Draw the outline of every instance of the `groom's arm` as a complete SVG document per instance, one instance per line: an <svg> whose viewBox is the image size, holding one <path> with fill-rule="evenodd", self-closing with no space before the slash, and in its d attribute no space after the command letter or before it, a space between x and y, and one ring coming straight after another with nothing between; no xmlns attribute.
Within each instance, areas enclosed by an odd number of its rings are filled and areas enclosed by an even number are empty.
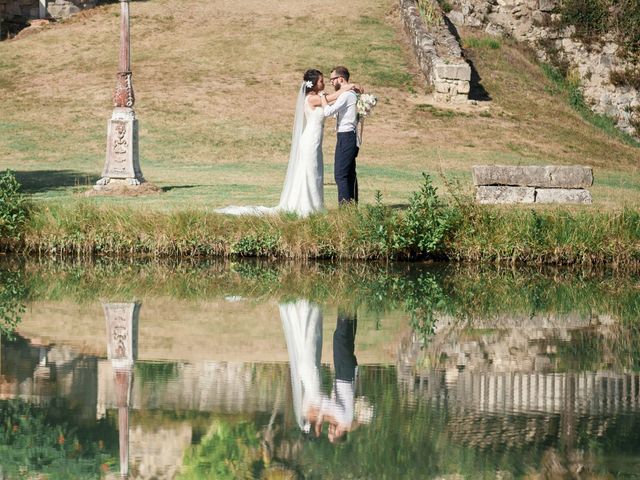
<svg viewBox="0 0 640 480"><path fill-rule="evenodd" d="M335 92L339 95L336 101L333 105L329 105L327 98L329 95L322 96L322 101L324 116L329 117L333 115L343 109L347 106L348 95L340 95L341 92Z"/></svg>

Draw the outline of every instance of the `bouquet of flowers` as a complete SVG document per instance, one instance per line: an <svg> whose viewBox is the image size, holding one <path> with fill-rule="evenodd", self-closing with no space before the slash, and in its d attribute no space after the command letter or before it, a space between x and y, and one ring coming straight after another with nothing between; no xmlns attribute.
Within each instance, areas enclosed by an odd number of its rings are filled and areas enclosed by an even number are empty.
<svg viewBox="0 0 640 480"><path fill-rule="evenodd" d="M356 132L357 134L357 143L359 147L362 143L364 124L364 118L370 115L373 109L377 103L377 98L375 95L362 93L358 95L358 98L356 106L358 115L358 119L360 126L360 133Z"/></svg>
<svg viewBox="0 0 640 480"><path fill-rule="evenodd" d="M377 97L371 94L363 94L358 95L357 105L357 109L358 115L362 118L370 115L373 109L377 103Z"/></svg>

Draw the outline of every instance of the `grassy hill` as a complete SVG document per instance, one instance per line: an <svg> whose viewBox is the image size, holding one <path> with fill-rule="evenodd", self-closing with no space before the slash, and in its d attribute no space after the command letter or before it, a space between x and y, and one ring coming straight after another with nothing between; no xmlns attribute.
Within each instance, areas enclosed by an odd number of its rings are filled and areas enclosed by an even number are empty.
<svg viewBox="0 0 640 480"><path fill-rule="evenodd" d="M595 168L594 207L612 209L640 205L639 149L590 125L569 107L565 97L525 50L507 41L487 42L479 32L461 31L463 41L491 101L456 109L431 103L404 36L393 0L309 1L302 3L296 0L230 2L149 0L132 2L132 60L140 130L141 167L146 178L166 190L164 194L139 198L102 198L87 200L78 195L99 177L104 162L106 133L117 67L119 9L117 3L97 8L23 38L0 43L0 169L13 168L29 193L48 202L90 202L124 204L151 210L208 209L228 204L276 204L284 177L296 94L303 70L314 66L327 74L336 63L349 66L355 79L381 98L374 116L367 120L359 167L362 202L373 202L376 189L382 192L385 203L406 203L408 195L421 184L421 170L434 174L441 171L461 180L462 189L471 191L470 166L477 163L590 165ZM333 120L327 121L325 140L325 174L327 206L337 206L332 167L334 142Z"/></svg>

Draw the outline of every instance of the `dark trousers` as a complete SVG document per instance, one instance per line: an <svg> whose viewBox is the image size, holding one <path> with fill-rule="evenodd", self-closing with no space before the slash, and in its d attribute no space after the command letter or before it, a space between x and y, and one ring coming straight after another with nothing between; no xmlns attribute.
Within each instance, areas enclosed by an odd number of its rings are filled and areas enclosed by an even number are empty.
<svg viewBox="0 0 640 480"><path fill-rule="evenodd" d="M336 380L351 381L355 380L355 371L357 364L357 360L354 353L355 347L355 338L357 326L357 316L339 312L337 322L336 329L333 336L333 349L335 373Z"/></svg>
<svg viewBox="0 0 640 480"><path fill-rule="evenodd" d="M334 176L338 191L338 200L339 204L351 201L358 202L358 189L356 171L356 160L359 150L357 144L356 131L352 132L338 132L335 154L334 172Z"/></svg>

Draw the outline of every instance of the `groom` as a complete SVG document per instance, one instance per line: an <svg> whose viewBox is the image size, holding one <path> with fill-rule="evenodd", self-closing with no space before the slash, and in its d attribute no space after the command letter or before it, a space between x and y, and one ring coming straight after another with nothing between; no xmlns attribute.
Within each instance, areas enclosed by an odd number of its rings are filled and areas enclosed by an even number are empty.
<svg viewBox="0 0 640 480"><path fill-rule="evenodd" d="M352 201L358 203L358 189L356 171L356 159L359 149L356 131L358 123L357 106L357 94L351 90L340 95L333 105L327 105L326 98L322 97L325 117L337 115L337 140L335 153L334 176L338 191L338 203L343 204ZM331 71L330 82L337 92L344 85L348 85L350 75L348 69L343 66L337 66Z"/></svg>

